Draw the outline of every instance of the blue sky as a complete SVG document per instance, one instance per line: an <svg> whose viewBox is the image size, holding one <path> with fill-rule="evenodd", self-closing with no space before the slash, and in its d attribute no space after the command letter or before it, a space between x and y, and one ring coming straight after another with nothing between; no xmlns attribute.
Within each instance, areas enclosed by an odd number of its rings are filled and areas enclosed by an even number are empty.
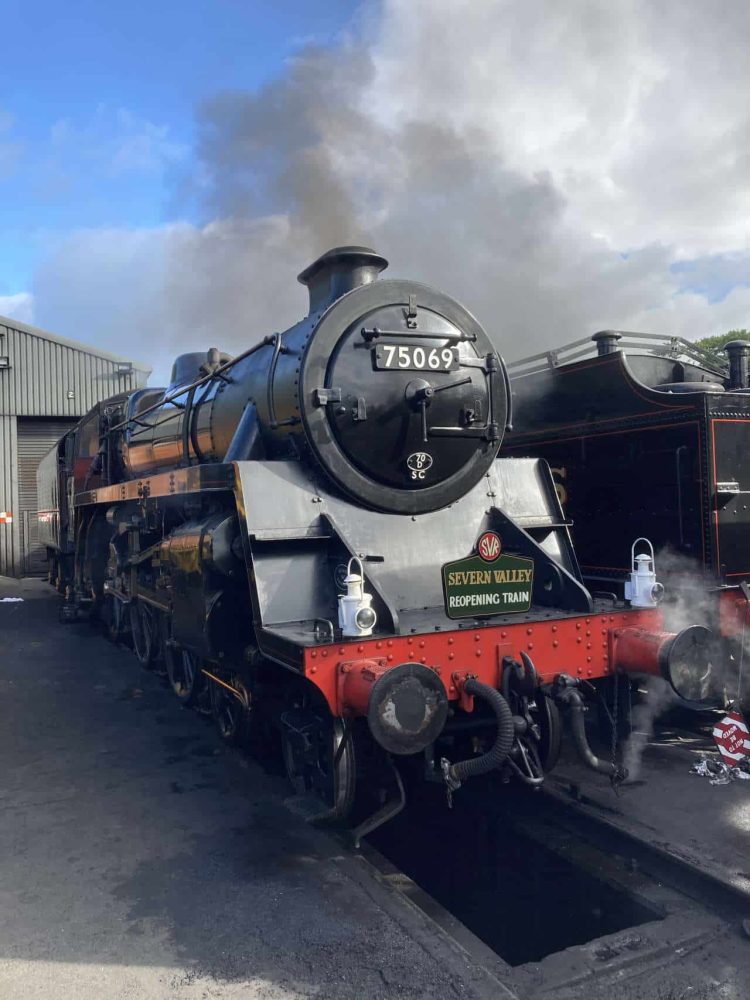
<svg viewBox="0 0 750 1000"><path fill-rule="evenodd" d="M5 0L1 3L4 44L0 76L0 296L30 289L36 264L67 232L80 227L152 226L173 218L190 219L198 210L178 194L180 172L188 166L192 153L194 114L201 101L222 90L254 90L283 71L286 60L307 43L329 44L348 20L354 6L345 0L275 0L268 2L229 0L166 2L77 0L64 4L50 0Z"/></svg>
<svg viewBox="0 0 750 1000"><path fill-rule="evenodd" d="M154 364L154 381L163 380L176 353L217 345L231 352L300 318L306 299L294 276L320 252L338 243L368 242L392 260L391 273L435 284L461 300L494 332L499 347L508 358L555 346L607 327L697 338L750 324L750 66L746 51L750 13L748 0L724 0L722 18L704 18L704 0L659 5L650 0L622 0L601 6L586 0L248 0L103 2L99 0L0 0L4 44L0 70L0 313Z"/></svg>

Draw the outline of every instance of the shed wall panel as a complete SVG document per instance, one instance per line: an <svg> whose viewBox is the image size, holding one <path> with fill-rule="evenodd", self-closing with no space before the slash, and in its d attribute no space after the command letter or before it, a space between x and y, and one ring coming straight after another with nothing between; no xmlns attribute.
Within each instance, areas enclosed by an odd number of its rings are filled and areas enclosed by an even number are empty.
<svg viewBox="0 0 750 1000"><path fill-rule="evenodd" d="M64 433L74 425L75 421L21 418L17 423L18 500L16 517L19 529L20 553L16 561L16 571L25 576L39 576L47 572L46 553L38 539L38 514L36 473L40 462Z"/></svg>
<svg viewBox="0 0 750 1000"><path fill-rule="evenodd" d="M17 503L17 470L16 417L0 415L0 509L14 516ZM0 524L0 575L14 575L15 565L15 554L18 549L17 540L17 524L14 517L12 524L4 523Z"/></svg>
<svg viewBox="0 0 750 1000"><path fill-rule="evenodd" d="M148 372L135 368L129 371L121 371L122 362L99 356L95 352L67 346L55 340L7 325L0 325L0 354L9 358L9 368L0 369L0 413L24 416L47 416L79 418L99 401L120 392L131 391L145 384Z"/></svg>
<svg viewBox="0 0 750 1000"><path fill-rule="evenodd" d="M0 575L19 575L22 571L23 547L21 509L19 505L17 418L54 418L69 426L85 414L98 402L119 392L132 391L145 385L150 370L122 358L20 323L16 326L13 321L0 317L0 357L8 357L8 367L0 367L0 510L6 510L14 515L12 524L0 524ZM25 492L23 509L31 511Z"/></svg>

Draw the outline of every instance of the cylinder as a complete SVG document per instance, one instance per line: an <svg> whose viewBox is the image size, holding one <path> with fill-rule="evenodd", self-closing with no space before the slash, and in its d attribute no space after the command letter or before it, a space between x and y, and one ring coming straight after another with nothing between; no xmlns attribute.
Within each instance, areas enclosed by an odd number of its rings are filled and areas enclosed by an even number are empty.
<svg viewBox="0 0 750 1000"><path fill-rule="evenodd" d="M735 340L726 344L724 348L729 358L729 390L746 389L750 387L750 342L742 340Z"/></svg>

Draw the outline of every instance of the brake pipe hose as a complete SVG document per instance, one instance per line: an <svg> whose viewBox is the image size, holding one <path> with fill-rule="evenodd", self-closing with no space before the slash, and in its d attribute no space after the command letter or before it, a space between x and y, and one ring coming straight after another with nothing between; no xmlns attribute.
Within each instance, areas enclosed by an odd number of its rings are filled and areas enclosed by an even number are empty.
<svg viewBox="0 0 750 1000"><path fill-rule="evenodd" d="M446 783L451 790L455 790L467 779L498 769L505 761L511 750L515 733L513 716L507 700L498 690L473 678L468 678L463 685L464 691L467 695L481 698L488 703L497 720L497 734L492 747L484 754L452 764L443 757L441 767Z"/></svg>

